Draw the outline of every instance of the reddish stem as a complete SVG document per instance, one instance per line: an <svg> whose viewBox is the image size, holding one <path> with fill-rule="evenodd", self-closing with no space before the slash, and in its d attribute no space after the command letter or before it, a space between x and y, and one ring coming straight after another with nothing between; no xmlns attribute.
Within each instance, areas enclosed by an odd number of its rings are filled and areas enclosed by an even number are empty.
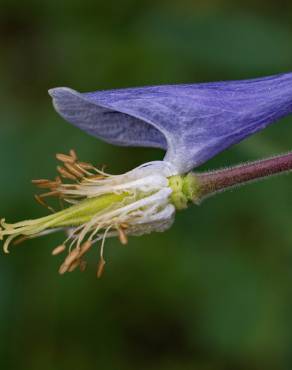
<svg viewBox="0 0 292 370"><path fill-rule="evenodd" d="M200 197L211 195L214 193L226 190L232 188L232 187L241 185L275 175L288 172L292 170L292 152L289 153L269 158L243 164L212 172L208 172L200 174L196 174L198 180L200 184Z"/></svg>

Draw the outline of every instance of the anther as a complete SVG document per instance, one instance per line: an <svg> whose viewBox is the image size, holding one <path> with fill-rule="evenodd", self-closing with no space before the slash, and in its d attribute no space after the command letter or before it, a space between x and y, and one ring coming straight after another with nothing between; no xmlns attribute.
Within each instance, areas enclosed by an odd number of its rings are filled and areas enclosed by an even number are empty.
<svg viewBox="0 0 292 370"><path fill-rule="evenodd" d="M96 278L100 278L102 275L104 271L105 261L102 257L101 257L98 263L96 276L98 277Z"/></svg>
<svg viewBox="0 0 292 370"><path fill-rule="evenodd" d="M75 164L75 168L83 174L83 176L85 175L87 176L91 174L90 172L82 167L77 163Z"/></svg>
<svg viewBox="0 0 292 370"><path fill-rule="evenodd" d="M128 243L128 239L126 234L122 227L119 227L117 228L118 232L119 241L120 241L122 245L126 245Z"/></svg>
<svg viewBox="0 0 292 370"><path fill-rule="evenodd" d="M97 175L92 175L87 177L86 180L100 180L105 178L105 176L99 174Z"/></svg>
<svg viewBox="0 0 292 370"><path fill-rule="evenodd" d="M88 240L89 241L84 242L81 246L80 249L79 258L85 254L91 247L92 246L92 242Z"/></svg>
<svg viewBox="0 0 292 370"><path fill-rule="evenodd" d="M80 251L78 250L80 249L75 248L66 258L62 265L60 266L59 271L60 274L65 274L63 273L67 272L71 265L78 257Z"/></svg>
<svg viewBox="0 0 292 370"><path fill-rule="evenodd" d="M72 263L68 269L68 272L71 272L75 270L80 264L80 260L78 259L76 260Z"/></svg>
<svg viewBox="0 0 292 370"><path fill-rule="evenodd" d="M32 182L32 183L36 185L45 184L46 184L51 181L47 179L34 179L30 181Z"/></svg>
<svg viewBox="0 0 292 370"><path fill-rule="evenodd" d="M72 158L73 160L74 158L74 163L77 159L77 155L74 149L71 149L69 152L69 153Z"/></svg>
<svg viewBox="0 0 292 370"><path fill-rule="evenodd" d="M63 252L66 248L66 246L64 245L61 245L57 246L57 247L53 249L52 254L54 256L59 254Z"/></svg>
<svg viewBox="0 0 292 370"><path fill-rule="evenodd" d="M51 197L49 196L56 197L60 197L61 195L62 194L58 191L53 191L45 193L39 195L38 197L40 198Z"/></svg>
<svg viewBox="0 0 292 370"><path fill-rule="evenodd" d="M91 164L86 162L82 162L78 161L77 164L77 165L86 170L94 169L94 166Z"/></svg>
<svg viewBox="0 0 292 370"><path fill-rule="evenodd" d="M75 176L81 178L85 177L84 176L83 172L81 171L75 166L70 163L64 163L65 166L68 171Z"/></svg>
<svg viewBox="0 0 292 370"><path fill-rule="evenodd" d="M65 265L65 263L63 263L60 267L58 271L60 275L61 274L62 275L63 274L68 270L69 266L70 265Z"/></svg>
<svg viewBox="0 0 292 370"><path fill-rule="evenodd" d="M63 178L66 178L72 180L77 180L76 176L75 176L69 172L64 168L60 166L57 166L57 170Z"/></svg>
<svg viewBox="0 0 292 370"><path fill-rule="evenodd" d="M69 266L79 257L80 249L76 248L66 257L66 258L64 262L64 264Z"/></svg>
<svg viewBox="0 0 292 370"><path fill-rule="evenodd" d="M60 153L59 153L57 154L56 155L56 159L64 163L74 163L75 161L75 159L71 156Z"/></svg>
<svg viewBox="0 0 292 370"><path fill-rule="evenodd" d="M47 181L46 183L42 183L36 184L37 187L43 189L53 189L59 186L59 184L55 181Z"/></svg>

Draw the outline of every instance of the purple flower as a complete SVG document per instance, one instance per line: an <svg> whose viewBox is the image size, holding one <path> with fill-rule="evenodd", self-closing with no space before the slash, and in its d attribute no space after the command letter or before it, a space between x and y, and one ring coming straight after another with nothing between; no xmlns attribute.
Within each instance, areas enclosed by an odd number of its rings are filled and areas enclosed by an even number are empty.
<svg viewBox="0 0 292 370"><path fill-rule="evenodd" d="M105 265L104 248L106 238L116 236L122 244L127 244L128 236L145 234L155 231L165 231L172 225L177 210L182 210L192 202L197 204L206 197L242 184L292 170L292 152L287 154L211 172L193 173L189 171L230 146L263 129L270 124L292 112L292 73L259 79L201 84L156 86L95 92L82 94L68 88L58 88L50 90L56 110L68 121L90 134L116 145L158 147L167 151L163 161L148 162L124 174L111 175L91 164L81 161L73 149L67 154L58 153L56 157L60 163L57 167L58 176L53 180L41 179L32 182L45 193L35 196L36 201L54 213L44 217L17 222L11 224L0 218L0 240L4 239L3 249L7 253L12 242L17 243L63 229L67 234L65 241L52 251L53 256L68 251L59 270L60 274L72 271L78 267L83 271L86 265L84 256L95 243L100 241L100 257L97 267L97 277L101 276ZM44 200L50 197L55 197L69 206L57 212Z"/></svg>
<svg viewBox="0 0 292 370"><path fill-rule="evenodd" d="M165 160L174 166L178 173L185 173L193 168L198 166L228 147L261 130L281 118L292 113L292 73L288 73L269 77L249 80L192 84L155 86L80 93L74 90L64 87L52 89L48 92L52 95L55 108L63 118L88 133L115 145L155 147L167 150Z"/></svg>

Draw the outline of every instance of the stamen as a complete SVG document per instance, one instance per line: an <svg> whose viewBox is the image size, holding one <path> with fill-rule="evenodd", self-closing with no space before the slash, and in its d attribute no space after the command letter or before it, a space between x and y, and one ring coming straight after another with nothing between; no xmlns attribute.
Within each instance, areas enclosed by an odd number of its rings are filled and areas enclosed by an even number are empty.
<svg viewBox="0 0 292 370"><path fill-rule="evenodd" d="M79 258L83 256L92 246L92 242L88 240L89 241L84 242L81 246L80 249Z"/></svg>
<svg viewBox="0 0 292 370"><path fill-rule="evenodd" d="M56 159L64 163L74 163L75 161L75 159L71 156L60 153L59 153L57 154L56 155Z"/></svg>
<svg viewBox="0 0 292 370"><path fill-rule="evenodd" d="M61 254L64 250L65 252L66 247L63 243L62 245L60 245L53 249L52 254L54 256Z"/></svg>
<svg viewBox="0 0 292 370"><path fill-rule="evenodd" d="M80 260L78 259L76 260L72 263L68 269L68 272L71 272L75 270L80 264Z"/></svg>
<svg viewBox="0 0 292 370"><path fill-rule="evenodd" d="M98 224L97 226L90 236L89 239L93 244L95 241L93 241L94 236L98 233L101 228L101 225Z"/></svg>
<svg viewBox="0 0 292 370"><path fill-rule="evenodd" d="M53 213L55 213L55 210L50 206L42 199L41 198L39 195L35 194L34 197L37 202L41 205L49 210Z"/></svg>
<svg viewBox="0 0 292 370"><path fill-rule="evenodd" d="M78 178L69 172L64 168L60 166L57 166L57 170L63 178L69 179L74 181Z"/></svg>
<svg viewBox="0 0 292 370"><path fill-rule="evenodd" d="M98 263L97 268L97 272L96 274L97 278L101 278L101 275L102 277L104 271L105 261L103 258L104 257L101 257Z"/></svg>
<svg viewBox="0 0 292 370"><path fill-rule="evenodd" d="M70 265L74 260L78 258L80 253L80 249L76 248L74 250L70 252L70 253L66 258L64 262L65 262L65 263Z"/></svg>
<svg viewBox="0 0 292 370"><path fill-rule="evenodd" d="M89 177L92 176L92 173L88 171L92 170L90 171L94 170L94 168L91 164L90 166L89 164L90 168L86 169L86 166L81 166L79 163L81 162L77 162L76 164L75 162L75 166L85 175Z"/></svg>
<svg viewBox="0 0 292 370"><path fill-rule="evenodd" d="M67 169L72 175L77 177L78 178L82 178L84 177L84 173L79 170L73 164L69 163L64 163L64 164Z"/></svg>
<svg viewBox="0 0 292 370"><path fill-rule="evenodd" d="M37 187L43 189L53 189L60 185L60 184L55 181L48 181L45 183L46 182L42 183L36 184Z"/></svg>
<svg viewBox="0 0 292 370"><path fill-rule="evenodd" d="M32 183L36 185L37 185L45 184L51 181L47 179L34 179L30 181L32 182Z"/></svg>
<svg viewBox="0 0 292 370"><path fill-rule="evenodd" d="M80 174L81 172L82 176L82 177L89 176L90 176L90 172L86 171L85 169L78 165L78 163L75 163L74 165L75 169L79 171Z"/></svg>
<svg viewBox="0 0 292 370"><path fill-rule="evenodd" d="M78 158L77 157L77 155L74 149L71 149L69 152L71 157L73 158L71 159L74 159L75 162Z"/></svg>
<svg viewBox="0 0 292 370"><path fill-rule="evenodd" d="M77 165L85 170L95 169L93 168L95 167L91 164L86 162L82 162L78 161L77 164Z"/></svg>
<svg viewBox="0 0 292 370"><path fill-rule="evenodd" d="M97 180L101 180L105 178L105 176L103 175L97 174L99 175L91 175L87 177L85 181Z"/></svg>
<svg viewBox="0 0 292 370"><path fill-rule="evenodd" d="M100 258L97 269L97 278L100 278L102 275L104 271L104 267L106 262L105 261L103 257L104 247L107 234L112 227L112 225L108 226L104 233L102 240L102 241L100 249Z"/></svg>
<svg viewBox="0 0 292 370"><path fill-rule="evenodd" d="M73 262L78 258L80 251L79 249L75 248L66 258L62 265L60 267L59 272L60 274L64 274L70 267Z"/></svg>
<svg viewBox="0 0 292 370"><path fill-rule="evenodd" d="M62 194L58 191L52 191L50 192L44 193L39 195L40 198L51 197L49 196L56 197L60 197L61 195Z"/></svg>
<svg viewBox="0 0 292 370"><path fill-rule="evenodd" d="M118 234L119 240L120 241L122 245L126 245L128 243L128 239L126 234L123 228L120 226L121 227L117 227Z"/></svg>
<svg viewBox="0 0 292 370"><path fill-rule="evenodd" d="M68 270L69 266L64 264L64 262L60 267L58 271L60 275L61 274L62 275Z"/></svg>

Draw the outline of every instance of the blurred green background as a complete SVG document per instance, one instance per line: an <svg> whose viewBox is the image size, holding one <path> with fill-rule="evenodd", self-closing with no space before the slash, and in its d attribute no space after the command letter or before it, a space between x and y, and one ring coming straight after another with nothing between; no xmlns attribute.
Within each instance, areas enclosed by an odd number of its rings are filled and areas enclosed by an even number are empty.
<svg viewBox="0 0 292 370"><path fill-rule="evenodd" d="M103 279L96 281L95 274L97 251L92 251L89 269L84 273L75 273L60 277L57 272L61 259L50 257L51 249L62 241L62 235L55 235L27 242L11 251L10 256L0 256L0 366L4 369L54 370L87 369L219 370L292 369L292 177L283 176L220 195L177 215L175 225L166 233L130 239L129 245L123 249L116 240L108 240L106 248L107 267ZM116 173L124 172L144 162L164 157L160 150L113 147L88 136L62 120L53 110L47 91L50 87L67 86L83 91L155 84L250 78L292 70L292 1L156 0L34 1L0 0L0 105L0 145L1 173L0 214L10 222L46 214L45 210L33 202L31 179L53 176L55 172L55 153L75 148L83 160L108 164L109 171ZM291 150L292 121L291 117L217 156L201 169L210 169Z"/></svg>

